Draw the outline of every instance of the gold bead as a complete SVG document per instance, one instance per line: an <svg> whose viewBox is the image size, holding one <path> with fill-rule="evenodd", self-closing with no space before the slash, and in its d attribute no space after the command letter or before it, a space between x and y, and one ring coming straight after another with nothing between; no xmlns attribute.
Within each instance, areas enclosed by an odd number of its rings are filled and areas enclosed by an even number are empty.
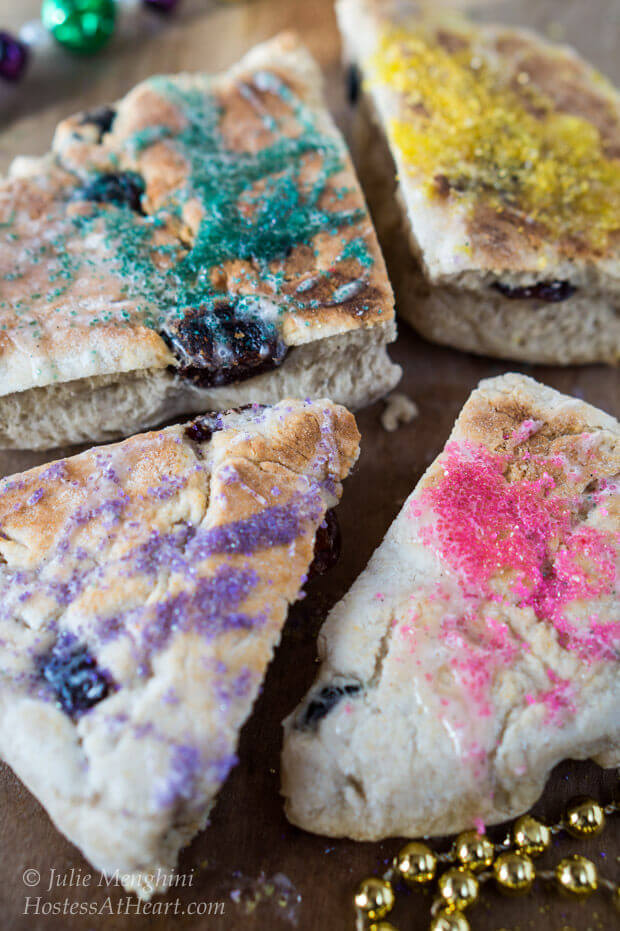
<svg viewBox="0 0 620 931"><path fill-rule="evenodd" d="M559 862L555 870L556 879L561 889L577 897L585 897L596 891L598 887L598 874L594 863L583 856L574 854L563 859Z"/></svg>
<svg viewBox="0 0 620 931"><path fill-rule="evenodd" d="M470 925L465 916L461 913L457 911L453 911L441 910L433 919L430 926L430 931L470 931Z"/></svg>
<svg viewBox="0 0 620 931"><path fill-rule="evenodd" d="M394 893L390 882L377 877L370 877L361 882L354 899L355 905L367 915L370 919L381 918L391 910L394 904Z"/></svg>
<svg viewBox="0 0 620 931"><path fill-rule="evenodd" d="M515 821L512 831L513 842L518 852L526 854L531 857L537 857L550 847L551 839L551 833L548 827L531 815L523 815Z"/></svg>
<svg viewBox="0 0 620 931"><path fill-rule="evenodd" d="M406 882L413 885L423 884L431 882L435 876L437 865L437 858L434 852L425 844L418 842L411 842L402 848L395 860L395 868Z"/></svg>
<svg viewBox="0 0 620 931"><path fill-rule="evenodd" d="M529 891L535 878L535 870L532 861L525 853L505 852L498 857L493 865L494 875L496 882L502 891L508 894L521 894Z"/></svg>
<svg viewBox="0 0 620 931"><path fill-rule="evenodd" d="M579 797L572 800L567 807L565 817L565 826L568 832L576 837L585 837L597 835L603 828L605 823L605 815L602 807L595 800L585 797Z"/></svg>
<svg viewBox="0 0 620 931"><path fill-rule="evenodd" d="M441 875L438 882L438 889L441 896L448 907L453 909L462 910L475 902L478 896L479 884L477 879L472 872L463 868L452 867Z"/></svg>
<svg viewBox="0 0 620 931"><path fill-rule="evenodd" d="M493 861L494 853L494 846L486 836L473 830L463 832L457 836L453 846L453 854L460 863L468 869L476 872L490 867Z"/></svg>
<svg viewBox="0 0 620 931"><path fill-rule="evenodd" d="M389 922L385 921L380 921L377 923L372 923L369 927L369 931L397 931L394 925Z"/></svg>

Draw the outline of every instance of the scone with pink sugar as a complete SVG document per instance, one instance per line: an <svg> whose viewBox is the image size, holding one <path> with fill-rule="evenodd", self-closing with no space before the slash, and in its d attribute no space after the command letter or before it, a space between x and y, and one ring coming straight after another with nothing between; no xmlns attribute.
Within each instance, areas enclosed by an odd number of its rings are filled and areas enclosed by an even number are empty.
<svg viewBox="0 0 620 931"><path fill-rule="evenodd" d="M479 824L500 822L526 811L540 795L551 768L564 758L592 758L605 767L620 764L620 626L617 587L620 517L620 424L606 413L520 375L510 374L483 381L464 406L445 449L422 477L362 575L331 613L318 639L322 665L311 691L285 723L283 786L289 820L310 831L359 839L450 833Z"/></svg>

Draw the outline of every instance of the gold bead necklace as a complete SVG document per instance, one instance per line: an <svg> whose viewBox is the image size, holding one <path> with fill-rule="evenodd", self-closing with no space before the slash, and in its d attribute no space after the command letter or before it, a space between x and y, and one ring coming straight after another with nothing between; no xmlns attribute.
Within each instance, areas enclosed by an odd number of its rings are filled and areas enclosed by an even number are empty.
<svg viewBox="0 0 620 931"><path fill-rule="evenodd" d="M620 910L620 886L599 875L594 863L583 855L573 854L563 857L552 870L536 870L533 860L550 848L552 835L564 831L576 838L588 838L598 834L604 829L606 817L620 812L620 804L613 802L603 807L591 798L577 797L568 804L563 819L550 827L528 814L518 817L504 840L495 844L485 835L472 830L460 832L449 851L438 854L422 841L410 841L398 852L392 864L382 876L367 878L360 883L354 898L357 931L398 931L391 923L382 919L393 909L396 898L394 884L401 879L411 888L424 888L437 880L436 895L430 910L430 931L470 931L470 924L463 912L478 900L481 887L491 879L506 895L520 895L529 892L536 878L553 883L562 891L576 898L584 898L601 889L611 896L615 907ZM438 874L440 867L445 865L446 869Z"/></svg>

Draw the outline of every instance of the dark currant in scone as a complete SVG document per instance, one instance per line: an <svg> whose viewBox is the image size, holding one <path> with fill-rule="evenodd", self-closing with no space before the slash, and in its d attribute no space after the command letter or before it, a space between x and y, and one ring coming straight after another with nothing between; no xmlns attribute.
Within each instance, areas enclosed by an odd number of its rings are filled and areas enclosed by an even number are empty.
<svg viewBox="0 0 620 931"><path fill-rule="evenodd" d="M308 571L309 578L324 574L336 564L340 555L341 547L341 535L336 513L332 508L326 512L323 524L318 528L315 538L314 557Z"/></svg>
<svg viewBox="0 0 620 931"><path fill-rule="evenodd" d="M274 324L259 317L237 309L232 302L220 302L208 310L198 309L188 311L182 319L172 321L162 334L179 361L178 373L200 387L213 387L247 379L278 366L283 362L288 349Z"/></svg>
<svg viewBox="0 0 620 931"><path fill-rule="evenodd" d="M87 711L107 696L112 686L112 682L108 674L99 668L95 659L84 644L80 643L74 635L66 633L60 636L51 651L39 657L37 661L39 673L51 688L58 702L67 714L75 716Z"/></svg>
<svg viewBox="0 0 620 931"><path fill-rule="evenodd" d="M511 286L498 281L492 286L506 297L512 299L535 299L547 302L560 302L569 298L577 291L576 287L568 281L564 280L543 281L529 286Z"/></svg>
<svg viewBox="0 0 620 931"><path fill-rule="evenodd" d="M339 681L323 687L310 698L296 722L295 726L299 729L307 729L314 730L318 725L344 697L349 697L359 694L362 690L362 684L357 681Z"/></svg>
<svg viewBox="0 0 620 931"><path fill-rule="evenodd" d="M214 433L224 429L224 423L222 418L227 414L240 413L251 409L257 412L265 409L266 405L255 402L218 412L208 412L192 421L185 429L185 435L191 440L198 442L205 442L209 440Z"/></svg>
<svg viewBox="0 0 620 931"><path fill-rule="evenodd" d="M223 423L221 417L221 413L215 412L209 412L193 420L185 429L185 435L191 440L195 442L200 443L210 440L213 434L223 428Z"/></svg>
<svg viewBox="0 0 620 931"><path fill-rule="evenodd" d="M350 64L347 69L345 78L347 95L348 100L351 105L355 105L360 97L361 79L358 67L354 64Z"/></svg>
<svg viewBox="0 0 620 931"><path fill-rule="evenodd" d="M108 106L100 106L84 113L80 120L80 125L92 125L96 127L99 133L99 141L101 141L102 137L111 130L112 125L116 116L116 110Z"/></svg>
<svg viewBox="0 0 620 931"><path fill-rule="evenodd" d="M126 205L138 213L142 213L141 200L145 187L142 177L135 172L127 171L125 172L104 172L97 175L76 190L74 194L75 199L90 201L103 204Z"/></svg>

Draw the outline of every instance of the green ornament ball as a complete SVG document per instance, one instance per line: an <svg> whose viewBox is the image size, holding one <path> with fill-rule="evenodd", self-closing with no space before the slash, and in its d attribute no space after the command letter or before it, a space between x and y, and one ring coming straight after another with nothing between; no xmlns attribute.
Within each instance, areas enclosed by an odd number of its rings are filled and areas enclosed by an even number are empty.
<svg viewBox="0 0 620 931"><path fill-rule="evenodd" d="M86 55L97 52L108 42L114 31L116 12L115 0L43 0L41 11L42 22L57 42L73 52Z"/></svg>

